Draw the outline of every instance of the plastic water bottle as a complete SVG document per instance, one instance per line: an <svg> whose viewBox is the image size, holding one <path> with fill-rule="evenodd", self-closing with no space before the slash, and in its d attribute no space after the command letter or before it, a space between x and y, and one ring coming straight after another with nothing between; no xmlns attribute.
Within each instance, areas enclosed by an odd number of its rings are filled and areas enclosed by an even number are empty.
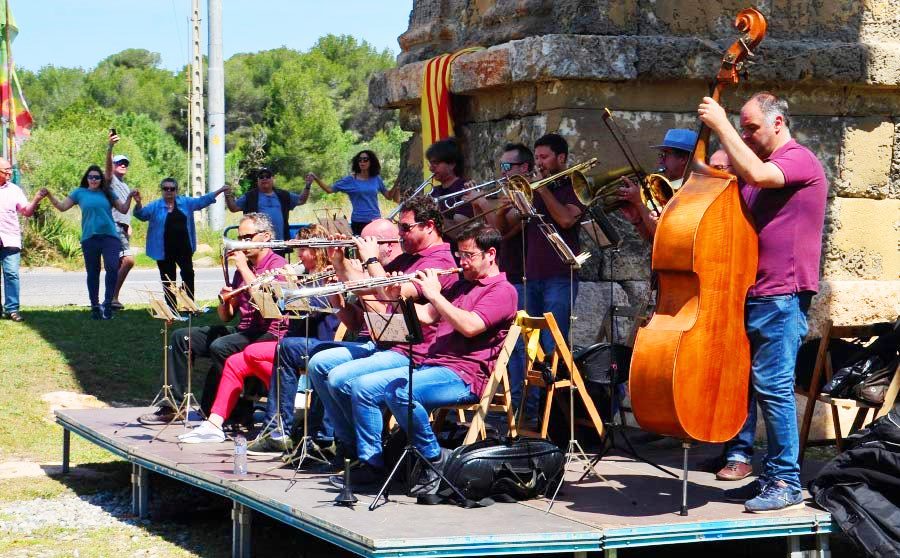
<svg viewBox="0 0 900 558"><path fill-rule="evenodd" d="M233 473L237 475L247 475L247 441L245 437L241 435L237 435L234 440L234 450Z"/></svg>

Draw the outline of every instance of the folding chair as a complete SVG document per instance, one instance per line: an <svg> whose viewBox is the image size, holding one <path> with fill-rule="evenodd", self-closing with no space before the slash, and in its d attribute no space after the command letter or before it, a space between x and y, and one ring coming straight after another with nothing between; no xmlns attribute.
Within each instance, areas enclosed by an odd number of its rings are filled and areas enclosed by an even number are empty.
<svg viewBox="0 0 900 558"><path fill-rule="evenodd" d="M519 311L515 323L521 327L526 356L524 382L518 417L517 429L520 434L524 432L546 438L549 426L551 407L557 389L575 389L587 412L589 419L585 421L578 421L594 428L601 439L605 431L602 420L588 393L581 374L574 362L575 361L552 313L546 313L541 317L528 316L524 311ZM538 432L525 431L523 427L526 393L531 386L545 390L545 402ZM548 356L540 344L540 333L548 330L555 343L555 349ZM555 399L567 415L569 410L564 397ZM568 371L568 377L561 377L559 373L564 369Z"/></svg>

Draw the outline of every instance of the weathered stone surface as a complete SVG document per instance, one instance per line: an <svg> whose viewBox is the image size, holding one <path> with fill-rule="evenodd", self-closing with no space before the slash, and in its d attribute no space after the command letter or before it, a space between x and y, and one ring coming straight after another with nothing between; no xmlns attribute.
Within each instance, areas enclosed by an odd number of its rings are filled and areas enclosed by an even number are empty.
<svg viewBox="0 0 900 558"><path fill-rule="evenodd" d="M893 280L900 276L900 254L898 250L898 227L900 215L900 200L876 200L845 198L836 198L829 207L826 222L827 239L823 252L823 276L829 280L853 279Z"/></svg>
<svg viewBox="0 0 900 558"><path fill-rule="evenodd" d="M608 315L610 304L610 282L581 282L575 302L575 321L573 331L574 344L584 346L594 343L600 332L604 320ZM622 342L627 338L633 320L629 318L616 317L616 341ZM624 289L619 284L614 282L612 286L614 304L623 306L627 306L631 304Z"/></svg>
<svg viewBox="0 0 900 558"><path fill-rule="evenodd" d="M853 325L895 320L900 314L900 280L878 281L851 281L829 280L820 282L820 291L813 299L808 318L810 332L808 337L821 336L825 320L831 319L836 325Z"/></svg>
<svg viewBox="0 0 900 558"><path fill-rule="evenodd" d="M834 192L839 196L847 197L886 198L889 194L889 178L894 142L894 124L879 117L871 117L863 119L847 119L845 125L842 150L839 165L841 170L835 182Z"/></svg>

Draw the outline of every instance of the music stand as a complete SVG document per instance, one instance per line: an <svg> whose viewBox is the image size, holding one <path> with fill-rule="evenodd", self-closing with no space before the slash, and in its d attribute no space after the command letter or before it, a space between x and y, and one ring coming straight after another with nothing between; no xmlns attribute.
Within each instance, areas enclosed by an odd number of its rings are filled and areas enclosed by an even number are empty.
<svg viewBox="0 0 900 558"><path fill-rule="evenodd" d="M203 420L207 418L203 412L199 403L192 391L192 371L193 367L192 356L191 334L193 315L201 313L205 313L209 308L198 306L191 296L186 291L184 285L178 285L174 281L163 281L163 286L175 302L177 311L187 313L188 329L186 337L188 344L186 351L187 359L187 385L181 405L177 409L176 418L179 413L183 413L183 423L186 428L190 428L189 417L191 411L195 410ZM157 435L157 437L164 431L165 427Z"/></svg>
<svg viewBox="0 0 900 558"><path fill-rule="evenodd" d="M160 390L151 402L151 407L160 407L164 405L176 410L180 406L175 400L168 374L168 364L169 338L168 329L169 323L176 321L185 321L186 319L173 310L159 292L147 291L150 316L163 321L163 328L161 332L163 340L162 347L163 351L163 384Z"/></svg>
<svg viewBox="0 0 900 558"><path fill-rule="evenodd" d="M614 262L622 241L621 237L609 221L604 211L596 205L587 210L583 216L588 216L587 220L581 222L582 228L601 250L609 249L609 306L607 313L610 324L609 346L610 350L610 367L609 422L605 423L607 435L602 448L590 462L592 468L613 449L618 449L636 460L641 461L677 479L678 475L651 461L638 454L624 431L624 424L618 424L614 418L615 408L618 402L617 390L619 384L618 351L616 341L616 306L614 302ZM626 447L619 447L616 442L616 435L621 435ZM577 481L583 481L590 471L586 471ZM635 321L640 318L636 314Z"/></svg>
<svg viewBox="0 0 900 558"><path fill-rule="evenodd" d="M352 230L346 216L342 215L339 218L338 214L343 210L335 208L319 208L314 210L314 214L318 223L322 226L332 235L342 235L353 236Z"/></svg>
<svg viewBox="0 0 900 558"><path fill-rule="evenodd" d="M401 312L400 314L387 314L365 311L365 319L373 338L376 342L395 343L407 343L409 352L408 384L407 428L413 429L413 385L414 365L412 355L413 346L423 340L421 325L415 310L415 303L402 298L396 301L380 301L384 302L396 302ZM413 480L411 475L413 461L417 460L437 474L441 481L448 485L463 503L466 499L459 489L449 481L439 469L412 444L413 436L407 431L407 443L399 458L373 501L367 508L373 512L379 505L380 501L383 497L386 504L389 500L388 489L401 464L407 462L407 495L411 490ZM403 319L395 319L399 315ZM407 460L410 455L413 459ZM361 299L364 306L366 302Z"/></svg>

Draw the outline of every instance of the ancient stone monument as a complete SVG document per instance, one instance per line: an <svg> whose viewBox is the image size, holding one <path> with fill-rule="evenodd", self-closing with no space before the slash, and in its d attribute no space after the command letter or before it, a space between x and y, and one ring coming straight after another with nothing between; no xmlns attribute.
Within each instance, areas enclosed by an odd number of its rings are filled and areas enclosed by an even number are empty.
<svg viewBox="0 0 900 558"><path fill-rule="evenodd" d="M481 182L494 177L502 145L509 140L529 144L546 132L557 131L569 139L572 162L596 156L602 160L598 173L625 164L600 120L601 108L610 107L646 169L655 169L655 151L651 148L671 126L697 128L696 108L720 62L722 50L736 38L732 17L747 4L741 1L655 0L414 0L408 29L400 38L399 66L371 80L370 99L375 106L400 109L403 127L415 133L408 144L400 181L413 186L422 180L419 110L422 68L427 58L477 44L486 49L459 57L452 67L453 108L467 163L466 176ZM793 137L813 149L823 162L831 185L822 262L822 285L809 318L813 334L827 317L840 325L896 318L900 311L900 5L900 0L760 0L756 7L768 18L769 31L742 85L728 92L722 102L734 112L751 93L765 88L785 97L791 104ZM576 306L576 343L589 343L598 331L612 285L616 302L633 304L647 293L650 248L624 219L613 217L626 241L611 267L609 254L595 254L579 274L582 282Z"/></svg>

